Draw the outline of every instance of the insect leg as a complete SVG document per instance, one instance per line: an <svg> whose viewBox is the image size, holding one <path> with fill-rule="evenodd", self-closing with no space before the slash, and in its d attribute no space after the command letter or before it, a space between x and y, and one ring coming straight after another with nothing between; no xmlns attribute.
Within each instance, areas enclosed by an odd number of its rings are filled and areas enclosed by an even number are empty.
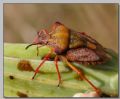
<svg viewBox="0 0 120 99"><path fill-rule="evenodd" d="M58 81L59 79L58 88L61 82L61 77L58 66L58 56L56 56L54 61L55 63L56 68L58 75Z"/></svg>
<svg viewBox="0 0 120 99"><path fill-rule="evenodd" d="M100 94L100 89L99 89L90 82L86 77L81 70L79 70L69 62L68 61L64 56L60 56L63 62L64 62L72 69L79 74L82 79L88 82L91 86L96 92L98 94Z"/></svg>
<svg viewBox="0 0 120 99"><path fill-rule="evenodd" d="M36 69L33 77L32 76L32 81L38 72L40 68L43 64L50 56L53 51L53 49L51 49L51 52L46 55L43 60Z"/></svg>

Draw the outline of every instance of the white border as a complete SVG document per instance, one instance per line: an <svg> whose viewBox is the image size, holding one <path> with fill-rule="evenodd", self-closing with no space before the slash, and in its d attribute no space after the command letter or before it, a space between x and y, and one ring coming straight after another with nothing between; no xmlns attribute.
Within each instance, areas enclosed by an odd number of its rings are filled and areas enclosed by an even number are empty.
<svg viewBox="0 0 120 99"><path fill-rule="evenodd" d="M3 0L5 4L6 3L117 3L120 1L118 0Z"/></svg>
<svg viewBox="0 0 120 99"><path fill-rule="evenodd" d="M118 0L0 0L0 99L3 99L3 3L119 3L120 5L120 1ZM120 62L120 57L119 59L119 64ZM120 41L119 39L119 43L120 44ZM120 12L119 15L120 17ZM119 44L119 47L120 47L120 45ZM119 70L120 72L120 67ZM120 23L120 20L119 21ZM120 35L119 36L120 38ZM119 94L120 96L120 93Z"/></svg>

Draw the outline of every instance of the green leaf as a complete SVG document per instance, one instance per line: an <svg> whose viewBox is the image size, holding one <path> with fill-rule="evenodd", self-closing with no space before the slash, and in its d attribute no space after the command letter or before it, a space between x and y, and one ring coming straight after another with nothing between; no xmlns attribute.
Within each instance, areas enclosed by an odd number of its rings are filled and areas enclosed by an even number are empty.
<svg viewBox="0 0 120 99"><path fill-rule="evenodd" d="M75 93L82 92L91 91L93 90L89 84L85 81L78 80L77 75L75 72L70 70L65 64L59 61L59 70L60 70L63 82L60 86L61 87L57 87L58 81L58 77L57 75L55 66L53 61L46 61L42 67L41 67L39 72L33 81L31 79L34 73L34 71L21 70L18 68L19 64L22 60L27 61L29 62L31 67L35 70L35 69L39 64L41 61L42 57L43 57L48 53L50 49L46 46L39 48L39 56L37 56L36 52L37 54L36 46L31 46L28 50L24 50L27 45L27 44L5 43L4 46L4 96L7 97L72 97ZM76 66L78 68L82 69L89 80L96 86L101 89L102 92L110 96L118 96L118 54L111 50L108 50L108 53L112 56L112 60L104 64L92 66L86 66L73 62L72 64ZM51 56L54 57L54 54ZM22 65L25 66L27 65Z"/></svg>

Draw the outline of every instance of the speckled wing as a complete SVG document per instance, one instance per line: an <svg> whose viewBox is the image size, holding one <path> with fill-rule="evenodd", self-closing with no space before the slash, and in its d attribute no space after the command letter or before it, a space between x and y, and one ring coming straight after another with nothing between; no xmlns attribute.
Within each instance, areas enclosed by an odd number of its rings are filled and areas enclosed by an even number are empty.
<svg viewBox="0 0 120 99"><path fill-rule="evenodd" d="M101 61L106 61L110 59L110 57L106 52L104 47L91 37L82 32L78 32L71 30L70 35L69 48L72 49L74 50L72 50L67 52L67 58L71 57L75 56L74 59L72 59L73 62L73 60L75 61L86 61L86 60L90 62L91 61L99 61L103 60ZM76 56L73 54L76 53L77 53ZM89 55L88 53L89 51ZM71 59L69 60L71 61ZM77 50L78 49L80 50Z"/></svg>

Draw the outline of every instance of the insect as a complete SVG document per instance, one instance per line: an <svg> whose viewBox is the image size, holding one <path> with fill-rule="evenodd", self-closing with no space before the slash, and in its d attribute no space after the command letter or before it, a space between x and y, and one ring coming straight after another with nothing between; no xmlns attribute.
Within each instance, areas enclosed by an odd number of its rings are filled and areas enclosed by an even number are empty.
<svg viewBox="0 0 120 99"><path fill-rule="evenodd" d="M80 78L88 82L91 86L98 94L100 93L100 89L95 86L95 85L90 82L84 74L82 70L78 69L73 65L72 66L71 62L77 62L81 64L88 64L86 65L93 64L91 65L101 64L106 62L111 59L110 58L110 57L105 50L105 48L95 40L91 37L82 32L77 32L73 30L70 29L61 23L59 22L55 22L52 27L52 28L51 32L48 32L48 31L44 29L38 32L36 37L32 43L26 47L27 50L30 46L35 45L37 45L37 50L38 50L39 45L45 46L43 45L50 47L51 51L44 57L42 61L36 69L33 78L32 76L32 80L38 72L40 68L47 59L49 59L51 54L54 53L55 53L55 58L54 60L58 76L58 80L59 80L58 86L59 86L62 80L61 81L61 77L58 66L58 59L59 59L64 62L73 70L80 76ZM37 56L38 55L38 51L37 52Z"/></svg>

